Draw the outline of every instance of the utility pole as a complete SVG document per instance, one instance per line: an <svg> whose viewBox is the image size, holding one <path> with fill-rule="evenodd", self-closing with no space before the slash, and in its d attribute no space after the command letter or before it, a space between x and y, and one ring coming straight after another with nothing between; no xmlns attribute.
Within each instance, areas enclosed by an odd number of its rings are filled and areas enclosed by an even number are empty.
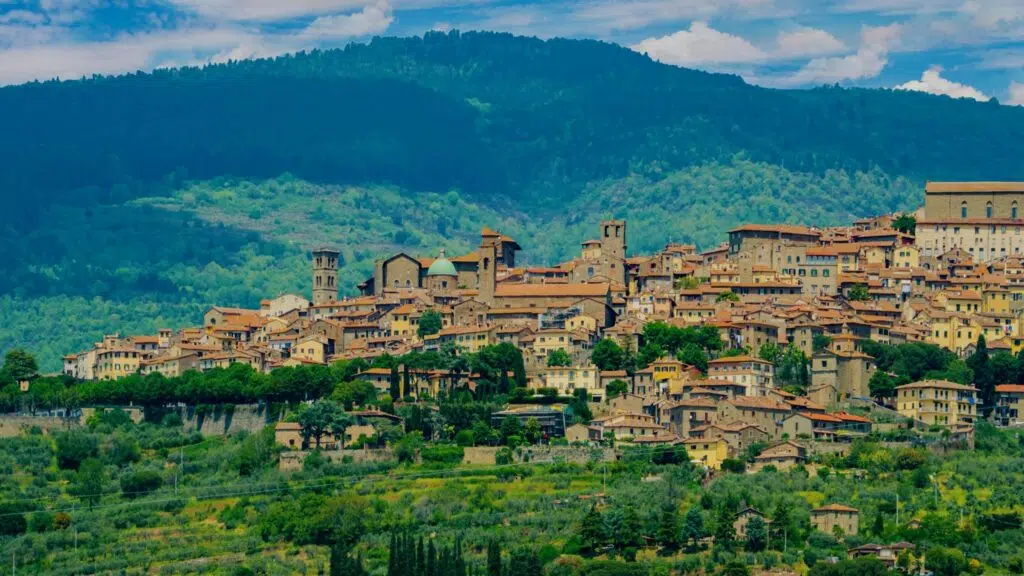
<svg viewBox="0 0 1024 576"><path fill-rule="evenodd" d="M900 525L899 518L899 496L897 491L896 496L896 523L898 529Z"/></svg>

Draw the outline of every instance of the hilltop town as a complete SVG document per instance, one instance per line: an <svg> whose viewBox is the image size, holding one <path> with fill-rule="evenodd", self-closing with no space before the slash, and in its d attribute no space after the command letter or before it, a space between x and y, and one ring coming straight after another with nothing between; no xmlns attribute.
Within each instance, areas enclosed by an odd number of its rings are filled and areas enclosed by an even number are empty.
<svg viewBox="0 0 1024 576"><path fill-rule="evenodd" d="M875 375L878 363L865 346L930 343L966 359L983 343L989 353L1024 350L1024 235L1018 207L1024 203L1024 184L1003 182L928 183L923 207L913 214L880 215L839 228L749 223L730 230L727 243L701 252L693 245L670 244L654 255L628 255L628 222L603 220L575 259L552 266L522 266L520 242L497 231L483 228L477 250L457 256L396 254L377 260L373 275L357 286L361 296L339 298L337 250L323 246L312 250L312 299L290 293L262 300L259 310L212 305L200 326L150 335L112 336L64 359L64 374L83 380L105 380L156 373L171 377L243 363L259 370L363 360L357 377L396 399L436 398L458 387L475 388L474 376L451 369L405 367L397 384L395 367L371 367L375 358L434 352L456 356L507 343L521 351L526 391L566 398L585 390L588 401L606 407L606 415L576 429L565 423L546 432L595 441L610 435L648 444L686 443L706 449L698 458L714 466L750 442L793 439L848 440L871 431L873 420L850 408L890 409L921 427L942 427L968 442L985 400L1001 424L1016 424L1023 386L1001 381L990 392L944 378L897 382L887 391L873 390L897 374ZM715 437L726 440L720 448L705 442Z"/></svg>

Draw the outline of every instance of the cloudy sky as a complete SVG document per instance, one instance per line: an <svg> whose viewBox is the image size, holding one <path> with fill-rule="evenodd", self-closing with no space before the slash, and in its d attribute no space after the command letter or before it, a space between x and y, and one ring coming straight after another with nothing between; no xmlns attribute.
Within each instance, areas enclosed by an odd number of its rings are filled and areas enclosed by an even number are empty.
<svg viewBox="0 0 1024 576"><path fill-rule="evenodd" d="M619 43L666 63L738 74L751 83L776 87L809 87L826 83L917 90L1024 105L1024 0L61 0L0 0L0 84L15 84L35 79L68 78L273 55L316 47L333 47L379 35L415 35L430 30L497 30L545 38L557 36L594 38Z"/></svg>

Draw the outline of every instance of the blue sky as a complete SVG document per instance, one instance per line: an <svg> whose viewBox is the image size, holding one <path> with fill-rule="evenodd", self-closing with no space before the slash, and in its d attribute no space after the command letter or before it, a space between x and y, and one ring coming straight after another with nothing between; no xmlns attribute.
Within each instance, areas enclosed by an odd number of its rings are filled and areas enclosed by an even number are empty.
<svg viewBox="0 0 1024 576"><path fill-rule="evenodd" d="M429 30L496 30L546 38L558 36L599 39L622 44L668 64L739 74L749 82L766 86L800 88L829 83L876 87L895 87L980 99L997 98L1004 104L1024 105L1024 0L317 0L0 0L0 84L15 84L35 79L68 78L274 55L317 47L334 47L380 35L417 35Z"/></svg>

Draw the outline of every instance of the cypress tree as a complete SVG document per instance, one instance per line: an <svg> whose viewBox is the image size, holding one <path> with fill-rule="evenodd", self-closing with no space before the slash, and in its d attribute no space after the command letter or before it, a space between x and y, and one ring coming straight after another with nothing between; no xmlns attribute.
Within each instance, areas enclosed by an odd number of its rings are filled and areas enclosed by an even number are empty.
<svg viewBox="0 0 1024 576"><path fill-rule="evenodd" d="M415 576L425 576L426 570L425 547L421 536L417 541L415 552L415 557L414 572Z"/></svg>
<svg viewBox="0 0 1024 576"><path fill-rule="evenodd" d="M437 571L437 552L433 540L429 540L427 547L425 572L426 576L438 576Z"/></svg>
<svg viewBox="0 0 1024 576"><path fill-rule="evenodd" d="M501 553L500 546L496 540L491 540L488 545L487 552L487 576L502 576L502 572Z"/></svg>

